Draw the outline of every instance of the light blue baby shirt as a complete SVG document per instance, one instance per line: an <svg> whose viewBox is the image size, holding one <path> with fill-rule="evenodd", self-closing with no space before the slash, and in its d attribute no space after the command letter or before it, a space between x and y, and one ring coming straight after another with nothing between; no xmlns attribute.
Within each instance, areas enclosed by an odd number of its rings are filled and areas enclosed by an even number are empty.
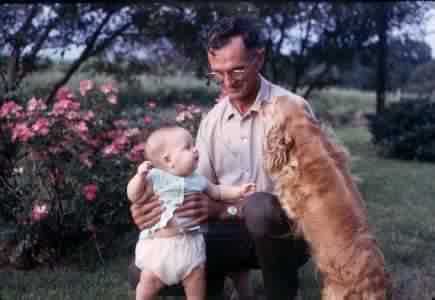
<svg viewBox="0 0 435 300"><path fill-rule="evenodd" d="M166 226L170 219L174 217L174 210L183 203L184 197L185 194L195 192L204 192L208 183L206 177L200 175L195 171L192 175L185 177L176 176L159 169L155 168L150 170L147 177L152 183L153 191L159 195L159 198L162 204L162 208L165 208L158 223L151 227L140 232L139 239L146 239L156 231ZM181 227L183 224L187 223L191 219L183 218L175 218L177 225Z"/></svg>

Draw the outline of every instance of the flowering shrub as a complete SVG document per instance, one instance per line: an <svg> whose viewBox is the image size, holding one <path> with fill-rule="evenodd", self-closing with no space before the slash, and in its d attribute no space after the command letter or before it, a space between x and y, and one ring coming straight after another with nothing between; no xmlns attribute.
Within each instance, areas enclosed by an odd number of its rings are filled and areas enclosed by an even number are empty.
<svg viewBox="0 0 435 300"><path fill-rule="evenodd" d="M188 105L182 104L176 104L176 117L175 119L179 126L181 126L187 129L188 130L195 136L196 133L199 127L200 122L202 118L202 113L201 109L197 106L192 104Z"/></svg>
<svg viewBox="0 0 435 300"><path fill-rule="evenodd" d="M77 94L67 87L59 88L54 104L48 105L41 99L31 98L24 107L13 101L6 100L0 108L0 131L2 138L0 149L3 164L0 173L0 187L3 195L0 201L0 213L2 217L16 224L19 231L16 256L23 255L29 257L34 261L43 262L59 254L62 248L75 246L78 240L96 238L96 231L101 224L129 223L128 202L125 195L125 188L133 167L142 160L143 142L143 131L155 126L154 121L148 113L156 109L156 102L152 101L147 102L135 120L117 117L122 115L116 109L118 101L118 88L112 81L97 87L92 80L82 80ZM176 122L195 132L201 116L198 107L179 104L177 108Z"/></svg>

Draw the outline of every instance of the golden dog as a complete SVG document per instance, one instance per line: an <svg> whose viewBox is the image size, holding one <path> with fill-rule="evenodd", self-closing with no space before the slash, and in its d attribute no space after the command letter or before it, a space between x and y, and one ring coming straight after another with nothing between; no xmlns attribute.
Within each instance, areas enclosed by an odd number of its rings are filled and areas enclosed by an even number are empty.
<svg viewBox="0 0 435 300"><path fill-rule="evenodd" d="M302 234L309 245L315 264L322 276L322 300L383 300L387 298L387 276L385 272L384 258L373 236L369 231L366 210L361 197L351 177L347 164L347 156L343 148L332 142L322 130L320 126L304 108L302 103L291 101L286 96L274 98L265 108L262 113L270 127L267 131L264 147L266 171L276 180L276 191L281 203L289 218L296 223L298 233Z"/></svg>

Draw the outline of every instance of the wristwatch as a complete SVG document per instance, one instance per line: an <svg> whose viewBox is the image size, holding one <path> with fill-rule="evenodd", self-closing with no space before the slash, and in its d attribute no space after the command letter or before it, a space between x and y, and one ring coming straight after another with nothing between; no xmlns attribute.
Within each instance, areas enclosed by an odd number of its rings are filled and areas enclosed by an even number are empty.
<svg viewBox="0 0 435 300"><path fill-rule="evenodd" d="M237 216L238 212L238 208L235 206L231 205L227 207L227 212L229 215L233 217Z"/></svg>

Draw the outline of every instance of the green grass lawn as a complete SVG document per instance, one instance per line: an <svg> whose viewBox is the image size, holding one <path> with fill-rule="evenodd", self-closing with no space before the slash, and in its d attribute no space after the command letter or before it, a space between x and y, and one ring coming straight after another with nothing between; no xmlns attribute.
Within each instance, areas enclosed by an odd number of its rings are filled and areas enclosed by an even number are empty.
<svg viewBox="0 0 435 300"><path fill-rule="evenodd" d="M432 299L435 295L435 224L434 220L435 204L435 186L434 182L435 164L409 162L385 159L378 157L370 143L370 135L365 128L344 128L336 130L338 136L351 152L353 173L360 179L358 184L367 204L370 222L384 252L388 270L392 275L394 287L394 299ZM67 264L51 269L45 268L29 271L0 270L0 300L31 299L57 300L77 299L131 299L132 294L127 285L127 267L129 255L133 250L135 233L119 239L115 244L120 248L115 250L118 254L110 259L106 259L105 264L92 269ZM301 299L319 299L318 284L312 265L308 264L302 271ZM261 275L254 273L254 289L261 291Z"/></svg>

